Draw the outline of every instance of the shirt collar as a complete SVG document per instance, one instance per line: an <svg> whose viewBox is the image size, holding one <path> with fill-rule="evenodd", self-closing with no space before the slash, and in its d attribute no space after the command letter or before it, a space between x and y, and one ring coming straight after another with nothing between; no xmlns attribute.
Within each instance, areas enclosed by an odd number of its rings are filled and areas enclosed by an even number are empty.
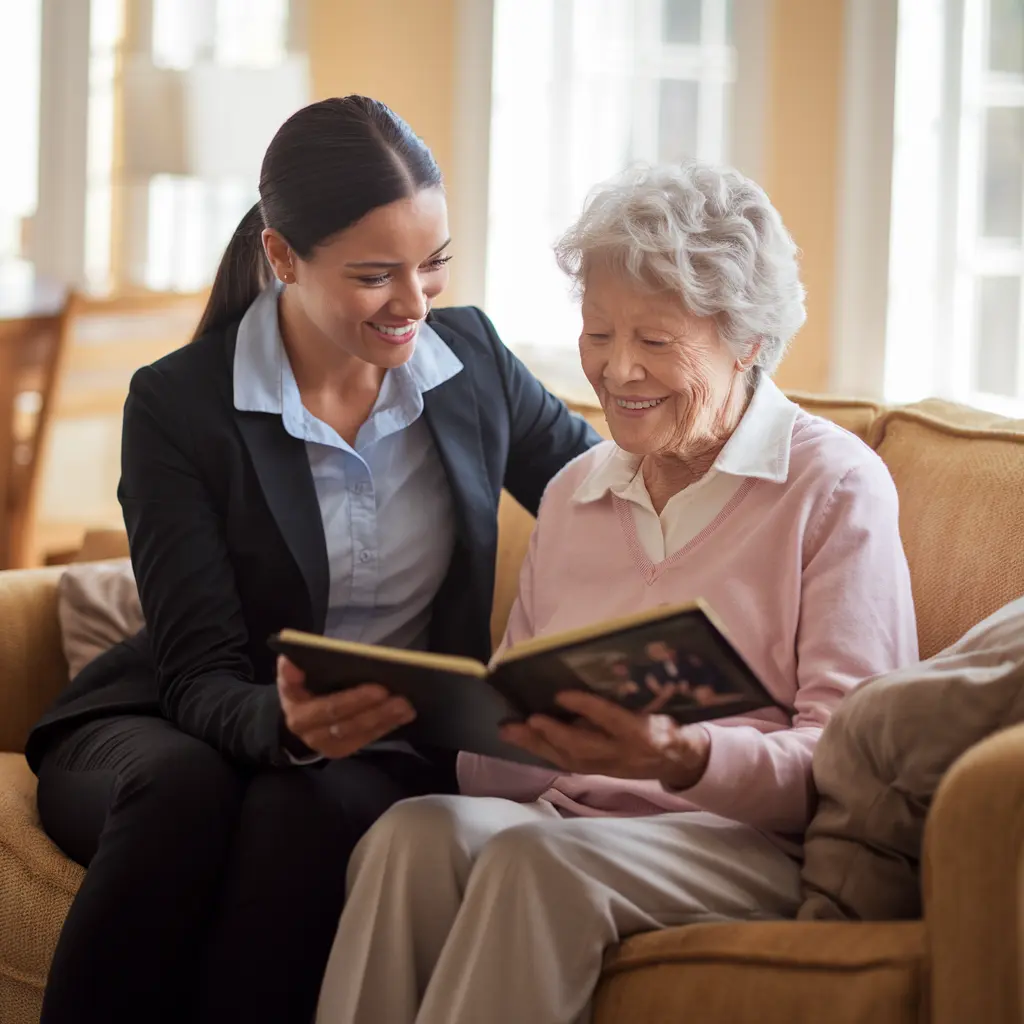
<svg viewBox="0 0 1024 1024"><path fill-rule="evenodd" d="M711 473L718 472L740 477L765 480L775 483L784 483L788 478L792 432L799 409L782 392L767 375L759 371L753 395L737 426L712 466ZM642 501L647 492L639 472L640 458L612 445L606 454L584 479L573 495L573 500L579 503L597 501L610 491L624 498Z"/></svg>
<svg viewBox="0 0 1024 1024"><path fill-rule="evenodd" d="M714 464L716 470L733 475L782 483L788 479L792 434L799 407L789 400L767 375L758 370L758 378L753 395L743 416Z"/></svg>
<svg viewBox="0 0 1024 1024"><path fill-rule="evenodd" d="M273 282L254 301L244 315L238 328L233 367L233 394L235 408L240 411L262 412L283 415L286 410L285 396L296 386L280 334L277 301L282 285ZM445 382L463 369L463 364L436 332L423 321L419 327L414 351L407 363L387 373L394 381L386 380L381 397L386 398L393 392L413 391L420 396Z"/></svg>

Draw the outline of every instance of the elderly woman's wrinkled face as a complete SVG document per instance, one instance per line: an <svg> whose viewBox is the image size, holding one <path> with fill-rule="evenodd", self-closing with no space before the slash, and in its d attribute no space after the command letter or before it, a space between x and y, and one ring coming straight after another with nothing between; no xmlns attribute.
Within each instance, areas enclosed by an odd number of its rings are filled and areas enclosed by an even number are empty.
<svg viewBox="0 0 1024 1024"><path fill-rule="evenodd" d="M586 273L582 312L584 321L579 345L583 370L601 402L613 439L622 449L641 456L660 454L694 455L721 438L721 423L731 391L740 377L736 357L719 335L714 319L689 315L676 294L648 291L611 267L597 264Z"/></svg>

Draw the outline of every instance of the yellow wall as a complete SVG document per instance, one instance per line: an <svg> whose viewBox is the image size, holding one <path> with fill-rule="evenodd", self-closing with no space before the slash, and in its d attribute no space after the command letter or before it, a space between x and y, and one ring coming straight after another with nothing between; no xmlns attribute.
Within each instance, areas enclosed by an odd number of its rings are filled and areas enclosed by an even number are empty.
<svg viewBox="0 0 1024 1024"><path fill-rule="evenodd" d="M767 68L768 79L763 182L803 252L802 272L808 292L808 320L777 376L782 387L821 391L828 389L834 292L843 43L843 0L773 0ZM456 22L459 0L379 0L358 3L353 0L308 0L310 53L315 98L361 91L389 104L408 121L433 149L453 195L459 192L456 162ZM445 294L448 301L460 301L457 294Z"/></svg>
<svg viewBox="0 0 1024 1024"><path fill-rule="evenodd" d="M316 99L359 92L385 102L411 124L431 148L443 171L450 169L454 146L455 0L375 0L357 3L350 0L309 0L309 41L313 94Z"/></svg>
<svg viewBox="0 0 1024 1024"><path fill-rule="evenodd" d="M457 191L455 160L456 0L308 0L308 33L313 99L358 93L383 101L404 118L430 147L443 173L449 193ZM457 301L457 297L445 294L446 301Z"/></svg>
<svg viewBox="0 0 1024 1024"><path fill-rule="evenodd" d="M835 282L838 206L841 93L843 54L843 0L774 0L771 45L768 61L770 107L765 136L764 185L802 251L802 277L808 293L808 319L777 375L780 386L820 392L828 389Z"/></svg>

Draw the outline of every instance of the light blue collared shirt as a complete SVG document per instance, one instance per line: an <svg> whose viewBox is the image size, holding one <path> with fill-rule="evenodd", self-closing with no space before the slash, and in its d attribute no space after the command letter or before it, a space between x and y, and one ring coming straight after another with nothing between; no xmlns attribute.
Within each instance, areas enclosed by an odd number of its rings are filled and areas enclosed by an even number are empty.
<svg viewBox="0 0 1024 1024"><path fill-rule="evenodd" d="M305 408L284 348L278 323L278 286L271 285L254 301L239 325L233 369L234 404L237 410L279 414L288 433L305 442L321 512L329 565L330 584L325 634L339 639L408 648L426 648L432 602L446 574L454 545L454 523L451 490L430 432L423 416L423 394L459 373L464 366L431 327L421 323L413 354L407 363L387 371L373 409L358 432L354 447Z"/></svg>

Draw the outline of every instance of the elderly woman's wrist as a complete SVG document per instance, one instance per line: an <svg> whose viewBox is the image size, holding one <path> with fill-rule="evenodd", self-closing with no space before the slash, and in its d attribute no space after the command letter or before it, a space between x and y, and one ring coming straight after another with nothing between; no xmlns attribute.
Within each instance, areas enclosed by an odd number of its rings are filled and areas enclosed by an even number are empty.
<svg viewBox="0 0 1024 1024"><path fill-rule="evenodd" d="M680 791L691 788L701 781L708 767L711 751L711 735L702 725L681 727L677 740L665 750L664 766L658 780L663 787L669 790Z"/></svg>

